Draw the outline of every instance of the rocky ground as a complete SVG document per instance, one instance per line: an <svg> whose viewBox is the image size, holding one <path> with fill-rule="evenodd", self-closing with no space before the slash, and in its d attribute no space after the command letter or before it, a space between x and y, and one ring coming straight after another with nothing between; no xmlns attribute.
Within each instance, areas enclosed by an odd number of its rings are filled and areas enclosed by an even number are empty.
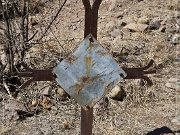
<svg viewBox="0 0 180 135"><path fill-rule="evenodd" d="M146 83L141 80L125 80L113 89L114 93L119 96L126 92L124 101L118 101L111 98L115 95L111 93L107 95L108 103L102 102L95 105L94 114L93 135L166 135L180 135L180 63L180 18L180 1L176 0L103 0L99 11L98 34L98 40L105 49L116 59L120 66L131 67L138 67L146 65L152 58L155 62L152 69L156 69L157 73L149 76L153 82L153 86L148 87ZM74 100L69 98L63 90L58 86L56 82L36 82L20 91L16 99L12 99L3 89L3 83L0 93L0 135L59 135L80 134L80 106ZM83 40L84 24L84 10L82 2L78 0L71 1L69 0L52 26L43 40L48 42L37 45L33 45L27 53L25 61L30 67L42 69L52 68L61 57L65 57L76 48L79 42ZM31 16L32 20L38 23L34 26L30 26L31 32L36 31L40 34L58 8L58 1L52 1L38 14Z"/></svg>

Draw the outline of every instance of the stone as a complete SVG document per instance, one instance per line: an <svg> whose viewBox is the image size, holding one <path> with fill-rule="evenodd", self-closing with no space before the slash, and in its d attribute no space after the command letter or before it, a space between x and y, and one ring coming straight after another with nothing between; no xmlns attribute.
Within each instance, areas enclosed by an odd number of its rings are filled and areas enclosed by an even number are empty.
<svg viewBox="0 0 180 135"><path fill-rule="evenodd" d="M110 98L115 99L113 100L123 101L123 100L126 96L126 94L123 88L117 85L111 90L110 94L109 92Z"/></svg>
<svg viewBox="0 0 180 135"><path fill-rule="evenodd" d="M119 20L116 22L116 26L121 28L122 27L126 26L128 24L123 20Z"/></svg>
<svg viewBox="0 0 180 135"><path fill-rule="evenodd" d="M116 37L117 37L123 33L118 29L114 29L110 34L111 34L111 36L115 38Z"/></svg>
<svg viewBox="0 0 180 135"><path fill-rule="evenodd" d="M49 96L50 94L50 87L45 87L42 93L44 96Z"/></svg>
<svg viewBox="0 0 180 135"><path fill-rule="evenodd" d="M142 17L138 19L138 23L145 24L149 24L149 23L151 19L147 17L143 16L145 17Z"/></svg>
<svg viewBox="0 0 180 135"><path fill-rule="evenodd" d="M63 125L64 130L65 129L69 129L70 125L70 123L66 120L64 120Z"/></svg>
<svg viewBox="0 0 180 135"><path fill-rule="evenodd" d="M174 44L179 44L180 42L180 34L176 34L172 36L171 43Z"/></svg>
<svg viewBox="0 0 180 135"><path fill-rule="evenodd" d="M59 99L63 101L67 99L68 96L69 98L69 95L62 89L64 88L58 87L57 91L56 89L56 94L58 95Z"/></svg>
<svg viewBox="0 0 180 135"><path fill-rule="evenodd" d="M109 21L106 25L105 27L106 31L111 31L115 28L116 24L115 21Z"/></svg>
<svg viewBox="0 0 180 135"><path fill-rule="evenodd" d="M134 23L130 23L128 24L124 27L122 28L127 29L128 29L134 32L142 32L147 30L148 26L147 24Z"/></svg>
<svg viewBox="0 0 180 135"><path fill-rule="evenodd" d="M166 31L166 27L165 26L161 26L159 29L160 32L164 33Z"/></svg>
<svg viewBox="0 0 180 135"><path fill-rule="evenodd" d="M161 21L153 21L155 22L151 22L148 27L149 30L158 30L159 29L161 25Z"/></svg>
<svg viewBox="0 0 180 135"><path fill-rule="evenodd" d="M35 106L38 104L37 100L32 100L31 105L32 106L34 107Z"/></svg>

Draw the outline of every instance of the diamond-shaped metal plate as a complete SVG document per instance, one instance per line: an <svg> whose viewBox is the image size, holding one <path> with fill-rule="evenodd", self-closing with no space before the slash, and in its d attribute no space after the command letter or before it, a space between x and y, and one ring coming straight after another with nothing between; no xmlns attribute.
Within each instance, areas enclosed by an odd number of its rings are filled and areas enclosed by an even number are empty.
<svg viewBox="0 0 180 135"><path fill-rule="evenodd" d="M56 66L53 71L57 76L56 80L63 89L82 106L87 106L93 107L97 101L98 101L118 83L123 79L120 75L121 73L125 78L126 74L123 70L122 70L116 62L99 43L94 37L90 34L81 42L79 46L75 51L75 52L70 55Z"/></svg>

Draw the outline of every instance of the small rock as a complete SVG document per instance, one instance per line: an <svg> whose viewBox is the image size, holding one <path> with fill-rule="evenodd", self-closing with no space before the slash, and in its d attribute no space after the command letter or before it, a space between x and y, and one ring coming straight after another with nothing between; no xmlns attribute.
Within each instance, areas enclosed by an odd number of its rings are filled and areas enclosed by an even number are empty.
<svg viewBox="0 0 180 135"><path fill-rule="evenodd" d="M50 98L49 98L45 96L43 96L43 100L42 100L41 104L43 107L44 108L48 110L50 110L52 106Z"/></svg>
<svg viewBox="0 0 180 135"><path fill-rule="evenodd" d="M138 19L138 23L145 24L149 24L149 23L151 19L146 17L142 17Z"/></svg>
<svg viewBox="0 0 180 135"><path fill-rule="evenodd" d="M111 34L111 36L115 38L116 37L117 37L123 33L118 29L114 29L110 34Z"/></svg>
<svg viewBox="0 0 180 135"><path fill-rule="evenodd" d="M177 45L175 44L179 44L180 42L180 34L176 34L172 36L171 43Z"/></svg>
<svg viewBox="0 0 180 135"><path fill-rule="evenodd" d="M32 100L31 105L32 106L34 107L35 106L38 104L37 100Z"/></svg>
<svg viewBox="0 0 180 135"><path fill-rule="evenodd" d="M118 14L117 12L116 18L121 19L123 18L123 12L119 12Z"/></svg>
<svg viewBox="0 0 180 135"><path fill-rule="evenodd" d="M111 21L107 23L105 27L106 29L106 31L112 31L116 25L115 21Z"/></svg>
<svg viewBox="0 0 180 135"><path fill-rule="evenodd" d="M161 26L159 29L159 31L164 33L166 31L166 27L165 26Z"/></svg>
<svg viewBox="0 0 180 135"><path fill-rule="evenodd" d="M59 98L59 99L63 101L67 99L68 96L69 98L69 95L60 87L59 87L56 92L58 94Z"/></svg>
<svg viewBox="0 0 180 135"><path fill-rule="evenodd" d="M30 16L30 27L32 27L39 24L38 23L38 22L35 16Z"/></svg>
<svg viewBox="0 0 180 135"><path fill-rule="evenodd" d="M124 27L122 28L127 29L128 29L134 32L142 32L147 30L148 26L147 24L131 23L128 24Z"/></svg>
<svg viewBox="0 0 180 135"><path fill-rule="evenodd" d="M63 123L64 130L65 129L69 129L70 124L69 123L66 119Z"/></svg>
<svg viewBox="0 0 180 135"><path fill-rule="evenodd" d="M161 25L161 21L153 21L155 22L151 22L148 27L149 30L158 30L159 29Z"/></svg>
<svg viewBox="0 0 180 135"><path fill-rule="evenodd" d="M116 23L117 26L121 28L122 27L126 26L128 24L126 22L122 20L118 20Z"/></svg>
<svg viewBox="0 0 180 135"><path fill-rule="evenodd" d="M44 96L49 96L50 94L50 87L45 87L42 93Z"/></svg>
<svg viewBox="0 0 180 135"><path fill-rule="evenodd" d="M110 94L109 92L110 98L115 99L113 100L123 101L123 100L126 96L126 94L123 88L117 85L111 90Z"/></svg>

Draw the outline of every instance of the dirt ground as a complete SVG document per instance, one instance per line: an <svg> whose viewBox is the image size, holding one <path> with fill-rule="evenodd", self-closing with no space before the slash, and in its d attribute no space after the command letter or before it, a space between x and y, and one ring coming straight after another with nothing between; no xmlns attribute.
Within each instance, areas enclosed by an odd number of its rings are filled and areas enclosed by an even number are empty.
<svg viewBox="0 0 180 135"><path fill-rule="evenodd" d="M153 86L149 87L146 83L142 86L142 80L126 80L119 84L126 91L126 96L123 101L112 100L108 94L107 96L109 101L108 106L104 105L97 105L94 110L93 135L166 135L180 135L180 57L180 0L103 0L99 10L98 27L98 40L105 49L114 56L120 66L131 67L140 67L146 65L152 58L155 62L152 69L156 69L157 74L148 75L153 82ZM32 104L36 101L43 102L43 104L34 106L38 113L31 116L26 116L22 119L14 117L10 117L7 107L10 97L3 89L1 84L0 97L0 135L76 135L80 134L80 106L72 99L68 97L63 98L60 88L56 82L35 82L24 89L20 90L16 100ZM27 52L25 61L31 68L45 69L54 67L61 56L66 57L68 53L72 52L83 39L84 25L84 9L81 0L69 0L52 26L52 27L44 39L45 43L40 45L35 45ZM31 27L31 31L38 30L39 34L56 11L59 2L54 0L47 5L42 12L31 17L39 23L35 26ZM42 94L47 89L51 92L46 100ZM17 114L12 115L17 117Z"/></svg>

